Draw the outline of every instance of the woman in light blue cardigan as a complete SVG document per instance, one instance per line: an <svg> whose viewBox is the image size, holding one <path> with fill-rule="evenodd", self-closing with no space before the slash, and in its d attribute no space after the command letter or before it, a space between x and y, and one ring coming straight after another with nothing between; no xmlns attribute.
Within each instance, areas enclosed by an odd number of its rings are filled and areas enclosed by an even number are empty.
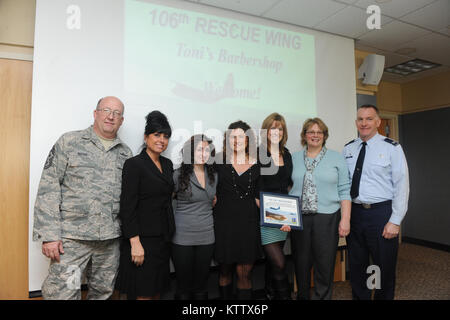
<svg viewBox="0 0 450 320"><path fill-rule="evenodd" d="M301 197L301 204L304 230L295 230L291 232L291 241L298 291L297 299L301 300L306 299L331 299L334 274L335 259L339 240L339 236L344 237L350 233L350 212L351 208L350 183L347 166L345 160L341 154L325 147L325 143L328 137L328 129L324 122L318 118L305 120L301 134L301 140L304 150L294 153L292 157L293 163L293 171L292 176L293 186L289 194ZM314 271L314 293L310 296L311 272L312 267Z"/></svg>

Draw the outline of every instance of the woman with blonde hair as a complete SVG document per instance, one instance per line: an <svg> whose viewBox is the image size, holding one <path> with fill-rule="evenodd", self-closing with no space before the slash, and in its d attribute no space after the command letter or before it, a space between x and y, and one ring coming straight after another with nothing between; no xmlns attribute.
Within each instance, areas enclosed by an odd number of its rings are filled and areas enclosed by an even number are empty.
<svg viewBox="0 0 450 320"><path fill-rule="evenodd" d="M305 121L301 133L301 143L305 150L293 153L293 171L292 175L293 187L288 194L300 197L303 223L303 230L292 230L291 235L292 253L293 253L299 300L309 299L320 300L331 299L334 274L335 259L338 245L339 236L344 237L350 233L350 214L351 208L350 185L347 166L342 154L326 148L325 144L329 135L328 128L320 118L310 118ZM314 293L310 296L311 272L312 267L314 271Z"/></svg>
<svg viewBox="0 0 450 320"><path fill-rule="evenodd" d="M285 146L288 136L286 124L284 117L277 113L272 113L262 122L262 141L259 152L259 160L262 171L260 178L260 191L283 194L287 194L289 189L292 185L291 175L292 173L292 158L290 152ZM290 226L284 226L279 229L271 227L261 227L261 239L267 262L266 265L266 294L269 299L286 300L290 299L289 285L285 268L285 258L283 250L287 235L290 230Z"/></svg>

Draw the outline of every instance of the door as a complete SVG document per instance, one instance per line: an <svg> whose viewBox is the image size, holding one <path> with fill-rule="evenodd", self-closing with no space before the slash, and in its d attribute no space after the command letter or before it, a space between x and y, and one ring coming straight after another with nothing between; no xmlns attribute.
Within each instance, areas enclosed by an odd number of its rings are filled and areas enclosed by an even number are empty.
<svg viewBox="0 0 450 320"><path fill-rule="evenodd" d="M0 59L0 146L2 151L0 155L0 264L0 299L28 299L28 213L30 140L32 76L32 62L28 61L5 59Z"/></svg>

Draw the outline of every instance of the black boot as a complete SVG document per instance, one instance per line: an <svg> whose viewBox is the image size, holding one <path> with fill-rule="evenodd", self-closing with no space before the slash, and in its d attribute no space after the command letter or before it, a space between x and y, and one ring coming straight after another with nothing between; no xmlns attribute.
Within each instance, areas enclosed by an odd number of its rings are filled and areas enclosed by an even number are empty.
<svg viewBox="0 0 450 320"><path fill-rule="evenodd" d="M253 292L252 288L248 289L241 289L237 288L237 297L236 295L237 300L252 300L253 296Z"/></svg>
<svg viewBox="0 0 450 320"><path fill-rule="evenodd" d="M231 282L230 284L229 284L225 286L220 286L219 284L219 288L220 300L232 300L233 298L233 287Z"/></svg>
<svg viewBox="0 0 450 320"><path fill-rule="evenodd" d="M291 299L290 294L290 289L288 280L286 278L282 280L273 280L274 292L274 300L289 300Z"/></svg>
<svg viewBox="0 0 450 320"><path fill-rule="evenodd" d="M272 278L269 265L267 262L265 272L265 291L266 299L269 300L273 300L274 298L274 291L272 285Z"/></svg>
<svg viewBox="0 0 450 320"><path fill-rule="evenodd" d="M197 292L193 293L193 299L196 300L208 300L208 292Z"/></svg>

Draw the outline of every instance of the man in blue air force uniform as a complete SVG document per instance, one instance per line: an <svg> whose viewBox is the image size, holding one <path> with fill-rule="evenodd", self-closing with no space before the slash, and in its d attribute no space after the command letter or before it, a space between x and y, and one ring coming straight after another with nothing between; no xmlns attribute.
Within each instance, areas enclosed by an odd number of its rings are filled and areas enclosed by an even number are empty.
<svg viewBox="0 0 450 320"><path fill-rule="evenodd" d="M381 122L377 108L372 105L365 105L358 108L356 124L360 137L345 145L343 153L348 165L350 177L352 181L351 191L352 203L351 231L347 239L348 248L351 284L353 299L370 300L373 286L375 290L374 299L394 300L396 266L398 247L398 236L401 222L406 214L409 194L409 180L407 163L401 146L396 142L379 134L377 130ZM369 254L372 258L372 264L379 267L380 273L379 283L370 281L368 279L376 268L369 269Z"/></svg>

